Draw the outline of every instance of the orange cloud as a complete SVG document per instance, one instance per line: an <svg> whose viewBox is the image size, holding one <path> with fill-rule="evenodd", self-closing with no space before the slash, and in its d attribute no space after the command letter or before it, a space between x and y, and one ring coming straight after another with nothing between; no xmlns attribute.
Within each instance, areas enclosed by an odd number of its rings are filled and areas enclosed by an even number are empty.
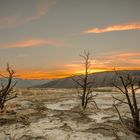
<svg viewBox="0 0 140 140"><path fill-rule="evenodd" d="M123 58L128 57L126 58L131 57L140 57L140 52L136 52L134 53L131 52L127 53L122 53L117 55L117 56L122 58L125 57Z"/></svg>
<svg viewBox="0 0 140 140"><path fill-rule="evenodd" d="M102 33L109 32L118 31L133 30L140 30L140 23L133 23L131 24L117 25L108 26L103 28L95 28L89 29L85 31L83 32L87 34L94 33Z"/></svg>
<svg viewBox="0 0 140 140"><path fill-rule="evenodd" d="M101 72L106 71L110 71L114 70L114 67L117 70L140 70L140 53L138 52L129 52L127 53L115 53L103 55L99 57L94 58L94 59L95 60L91 61L92 65L90 73ZM22 78L25 79L51 79L68 77L73 75L84 74L84 66L83 61L73 61L63 65L54 67L49 69L44 68L36 69L38 70L32 69L28 69L23 70L19 69L15 69L16 71L16 77ZM6 74L5 71L1 71L0 73L2 74Z"/></svg>
<svg viewBox="0 0 140 140"><path fill-rule="evenodd" d="M72 74L69 70L61 71L58 70L57 72L57 70L53 71L49 71L45 70L47 71L41 70L37 71L35 70L29 71L31 70L17 70L16 74L15 76L19 78L26 79L49 79L62 78L67 77L72 75Z"/></svg>
<svg viewBox="0 0 140 140"><path fill-rule="evenodd" d="M112 53L108 55L108 58L113 59L117 59L115 58L122 59L137 59L138 58L139 60L140 56L140 52L133 52L123 53L119 52L121 53L117 52L119 53Z"/></svg>
<svg viewBox="0 0 140 140"><path fill-rule="evenodd" d="M15 77L25 79L50 79L63 78L75 75L84 74L84 69L78 69L77 67L77 70L72 69L60 71L46 71L42 70L38 71L34 70L30 71L31 70L16 70ZM102 72L106 71L110 71L114 70L114 67L104 67L98 68L100 67L96 68L95 68L90 71L90 73ZM115 67L116 70L140 70L140 67ZM5 71L1 71L1 74L6 76L8 74Z"/></svg>
<svg viewBox="0 0 140 140"><path fill-rule="evenodd" d="M66 69L68 70L56 71L58 70L54 71L50 71L52 72L48 71L40 70L41 71L36 71L32 70L34 71L28 71L26 70L22 71L24 70L20 71L20 70L18 71L17 69L16 74L15 76L19 78L26 79L50 79L63 78L75 75L84 74L84 70L79 69L75 70L71 69ZM108 71L110 70L108 69L103 68L99 69L95 69L90 72L92 73L97 72L101 72L109 70Z"/></svg>
<svg viewBox="0 0 140 140"><path fill-rule="evenodd" d="M114 68L121 70L140 70L140 53L138 52L129 52L127 53L115 53L107 54L102 56L96 57L91 61L92 67L90 68L92 68L90 72L92 73L95 72L107 71L114 70ZM76 62L70 63L65 65L65 68L69 68L70 69L76 73L84 73L84 66L82 61L78 61L80 62Z"/></svg>
<svg viewBox="0 0 140 140"><path fill-rule="evenodd" d="M140 53L138 52L130 52L126 53L111 53L104 56L103 56L96 58L96 65L98 65L98 67L100 63L100 68L101 67L119 67L124 68L122 67L126 68L131 69L129 68L136 69L134 68L140 69Z"/></svg>
<svg viewBox="0 0 140 140"><path fill-rule="evenodd" d="M68 69L70 70L57 71L57 70L52 72L51 70L51 72L47 71L22 71L23 72L17 71L17 72L15 76L19 78L26 79L55 79L62 78L71 77L69 76L84 74L84 69L76 69L78 70ZM94 73L108 71L113 71L114 69L114 67L102 67L100 68L95 68L90 71L90 73ZM116 70L140 70L140 67L115 67Z"/></svg>
<svg viewBox="0 0 140 140"><path fill-rule="evenodd" d="M45 39L28 39L30 40L26 40L12 43L1 44L0 47L3 48L22 48L35 47L43 45L48 45L58 47L59 47L63 46L61 47L65 46L64 41L63 40L59 40Z"/></svg>

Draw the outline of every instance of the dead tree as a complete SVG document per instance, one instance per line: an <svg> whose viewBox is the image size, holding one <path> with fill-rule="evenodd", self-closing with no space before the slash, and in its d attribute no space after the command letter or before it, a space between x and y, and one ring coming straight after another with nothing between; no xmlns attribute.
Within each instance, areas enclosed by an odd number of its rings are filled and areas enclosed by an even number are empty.
<svg viewBox="0 0 140 140"><path fill-rule="evenodd" d="M124 94L125 99L124 97L123 101L122 99L119 99L115 97L113 97L114 99L124 104L127 104L129 108L130 113L131 113L133 125L133 132L138 133L136 134L140 134L140 106L139 108L138 103L136 95L136 92L139 88L140 90L140 85L139 80L140 82L140 77L134 76L133 77L130 73L122 72L123 73L119 72L115 71L115 72L117 76L117 82L113 82L113 85L123 94ZM119 113L118 111L119 117L120 115L120 111ZM119 81L120 83L122 85L119 85ZM119 111L119 109L117 110Z"/></svg>
<svg viewBox="0 0 140 140"><path fill-rule="evenodd" d="M88 103L93 102L96 106L95 100L94 102L94 97L97 96L92 94L93 90L93 80L92 82L90 78L89 80L89 75L91 68L91 60L89 51L84 51L84 54L83 55L79 55L84 59L84 75L74 76L72 78L73 81L76 82L77 86L77 88L80 88L79 92L81 93L82 91L82 96L80 97L81 99L81 105L83 110L85 110L87 106Z"/></svg>
<svg viewBox="0 0 140 140"><path fill-rule="evenodd" d="M7 67L8 77L1 75L1 76L7 80L7 84L2 84L1 82L0 95L0 111L2 111L4 107L6 102L16 97L16 93L15 95L13 89L16 84L16 81L13 85L12 83L13 77L15 72L10 68L8 64L7 63Z"/></svg>

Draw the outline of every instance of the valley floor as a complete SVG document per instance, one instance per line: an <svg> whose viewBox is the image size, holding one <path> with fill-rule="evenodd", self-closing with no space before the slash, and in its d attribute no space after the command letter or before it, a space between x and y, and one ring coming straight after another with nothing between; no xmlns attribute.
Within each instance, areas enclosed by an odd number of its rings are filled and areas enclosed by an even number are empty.
<svg viewBox="0 0 140 140"><path fill-rule="evenodd" d="M128 130L125 126L121 124L118 115L116 111L113 107L113 102L112 95L118 98L123 98L122 94L118 93L111 89L107 90L100 89L99 91L98 89L92 94L98 94L95 99L97 106L93 104L89 104L89 105L86 111L82 111L80 104L80 100L77 93L75 89L17 89L18 94L16 98L12 100L7 103L6 108L6 112L1 114L0 115L0 140L136 140L140 139L140 137L134 134ZM123 118L129 120L130 120L131 116L126 105L118 104L119 109ZM140 93L137 98L140 104Z"/></svg>

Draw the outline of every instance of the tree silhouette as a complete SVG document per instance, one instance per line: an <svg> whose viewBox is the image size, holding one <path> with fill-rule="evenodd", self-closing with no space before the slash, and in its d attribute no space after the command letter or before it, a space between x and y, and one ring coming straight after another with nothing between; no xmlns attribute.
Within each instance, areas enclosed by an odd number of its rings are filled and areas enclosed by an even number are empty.
<svg viewBox="0 0 140 140"><path fill-rule="evenodd" d="M117 79L120 81L121 85L117 84L119 82L113 82L113 85L123 94L125 98L124 99L126 100L122 100L117 98L113 96L114 99L124 104L127 104L129 108L132 118L133 126L133 131L136 133L140 134L140 106L139 108L138 103L136 95L136 92L139 88L140 90L140 79L139 79L140 77L134 76L133 77L130 73L122 72L122 73L115 71L116 75L117 75ZM115 108L116 108L119 115L121 119L121 117L119 111L119 109L117 109L114 103Z"/></svg>
<svg viewBox="0 0 140 140"><path fill-rule="evenodd" d="M13 77L15 72L9 67L9 64L7 64L7 67L8 77L1 75L1 76L7 80L7 84L2 84L1 82L0 97L0 110L2 111L6 102L16 97L16 93L15 95L13 89L16 84L16 81L13 85L12 83Z"/></svg>
<svg viewBox="0 0 140 140"><path fill-rule="evenodd" d="M80 75L75 77L72 77L72 80L77 83L77 87L81 89L78 91L82 93L81 100L81 105L84 110L86 109L88 103L93 102L95 104L96 104L94 100L94 97L97 96L92 94L93 90L93 81L89 80L89 74L91 70L91 60L89 51L85 51L84 49L84 53L83 55L79 55L83 58L84 62L84 75Z"/></svg>

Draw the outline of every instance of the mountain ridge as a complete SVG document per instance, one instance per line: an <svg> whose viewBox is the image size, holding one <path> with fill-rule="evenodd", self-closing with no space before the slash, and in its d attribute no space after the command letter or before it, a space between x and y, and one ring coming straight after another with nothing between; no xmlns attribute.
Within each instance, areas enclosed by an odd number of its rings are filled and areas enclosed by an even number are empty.
<svg viewBox="0 0 140 140"><path fill-rule="evenodd" d="M52 80L46 80L48 79L43 80L45 79L40 80L32 79L25 79L17 78L13 78L12 81L12 83L17 82L16 87L23 88L28 88L29 87L41 85L46 83ZM8 83L6 82L8 81L4 78L0 78L0 81L4 84Z"/></svg>
<svg viewBox="0 0 140 140"><path fill-rule="evenodd" d="M108 71L104 72L100 72L89 74L89 80L92 80L93 78L94 82L93 87L102 87L113 86L112 84L113 80L117 77L114 71ZM41 85L35 86L33 87L40 88L75 88L77 86L76 81L75 83L72 79L72 77L76 78L80 77L78 76L73 76L69 77L68 77L60 79L53 80L47 83ZM129 73L133 76L139 76L140 78L140 70L121 70L117 72L120 72L118 73L125 72ZM81 77L85 75L80 75ZM120 84L119 81L118 83Z"/></svg>

